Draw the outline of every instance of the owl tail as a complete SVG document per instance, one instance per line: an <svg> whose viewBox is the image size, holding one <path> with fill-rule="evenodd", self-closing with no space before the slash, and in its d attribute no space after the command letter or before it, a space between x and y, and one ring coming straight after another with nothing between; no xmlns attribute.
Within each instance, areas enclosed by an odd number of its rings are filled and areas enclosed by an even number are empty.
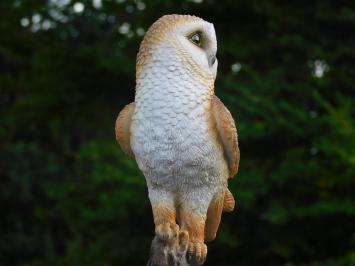
<svg viewBox="0 0 355 266"><path fill-rule="evenodd" d="M232 194L228 188L227 188L225 192L224 199L223 208L223 212L230 212L234 210L235 204L235 200Z"/></svg>

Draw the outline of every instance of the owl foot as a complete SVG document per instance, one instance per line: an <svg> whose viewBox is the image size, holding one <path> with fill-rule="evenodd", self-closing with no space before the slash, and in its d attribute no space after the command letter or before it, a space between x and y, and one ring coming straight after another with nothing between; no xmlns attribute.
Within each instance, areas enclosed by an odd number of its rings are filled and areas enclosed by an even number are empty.
<svg viewBox="0 0 355 266"><path fill-rule="evenodd" d="M171 240L177 237L179 233L179 226L176 224L170 223L166 222L168 223L163 223L156 226L155 231L156 236L160 239L160 240L165 241Z"/></svg>
<svg viewBox="0 0 355 266"><path fill-rule="evenodd" d="M187 254L187 259L189 263L193 264L202 265L205 261L207 253L207 245L202 242L189 242L189 244Z"/></svg>

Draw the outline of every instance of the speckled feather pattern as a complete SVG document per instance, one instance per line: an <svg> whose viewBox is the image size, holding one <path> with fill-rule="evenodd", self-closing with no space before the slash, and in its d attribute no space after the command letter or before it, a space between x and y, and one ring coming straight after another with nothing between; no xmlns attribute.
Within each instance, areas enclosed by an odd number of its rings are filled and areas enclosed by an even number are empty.
<svg viewBox="0 0 355 266"><path fill-rule="evenodd" d="M217 134L211 130L212 123L211 110L211 98L213 94L213 84L208 84L210 88L206 87L205 82L201 82L191 71L188 66L184 66L180 55L173 49L160 44L155 48L160 51L156 58L152 55L147 63L146 71L142 71L137 81L136 94L136 107L132 119L132 135L131 140L132 148L136 156L137 163L146 176L149 186L158 187L183 194L188 190L192 191L197 187L205 186L214 187L213 190L219 191L224 183L227 165L223 157L222 147L217 140Z"/></svg>
<svg viewBox="0 0 355 266"><path fill-rule="evenodd" d="M213 88L214 78L204 74L196 75L197 66L191 60L184 50L177 46L177 41L171 38L169 43L163 42L165 31L174 25L202 19L192 16L185 16L173 15L163 17L152 25L142 43L137 58L136 106L132 121L132 135L131 142L138 164L145 175L149 186L156 187L158 186L173 192L192 190L197 186L215 183L221 184L224 178L222 169L215 169L208 158L225 168L226 163L223 158L222 148L216 140L217 136L214 132L210 130L213 125L211 121L211 98L214 93Z"/></svg>
<svg viewBox="0 0 355 266"><path fill-rule="evenodd" d="M131 133L131 144L137 163L147 179L150 199L152 203L162 201L184 203L195 213L205 219L208 207L213 198L223 195L229 173L222 146L218 140L218 135L211 110L212 98L214 94L214 76L209 73L203 72L190 56L189 51L180 46L179 41L172 36L166 41L165 35L168 29L179 24L203 20L193 16L173 16L163 17L153 24L147 33L141 45L137 58L137 63L135 108L132 118Z"/></svg>

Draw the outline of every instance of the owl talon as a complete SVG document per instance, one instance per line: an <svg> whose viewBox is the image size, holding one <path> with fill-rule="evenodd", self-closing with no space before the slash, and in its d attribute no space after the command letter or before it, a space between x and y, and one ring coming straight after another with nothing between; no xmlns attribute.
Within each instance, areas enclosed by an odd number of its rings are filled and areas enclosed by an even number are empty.
<svg viewBox="0 0 355 266"><path fill-rule="evenodd" d="M179 232L179 227L177 224L169 223L164 223L157 226L156 225L155 233L158 238L163 241L167 241L173 239L177 237Z"/></svg>
<svg viewBox="0 0 355 266"><path fill-rule="evenodd" d="M201 265L205 262L207 253L207 248L206 244L198 242L190 242L189 245L187 253L187 259L189 263L198 264L196 265Z"/></svg>

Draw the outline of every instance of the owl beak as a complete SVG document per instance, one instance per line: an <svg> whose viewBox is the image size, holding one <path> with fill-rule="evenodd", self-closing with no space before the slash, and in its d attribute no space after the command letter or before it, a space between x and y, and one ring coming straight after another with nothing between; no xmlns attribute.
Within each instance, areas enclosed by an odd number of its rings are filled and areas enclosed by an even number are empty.
<svg viewBox="0 0 355 266"><path fill-rule="evenodd" d="M215 64L216 60L216 56L214 55L212 55L208 57L208 62L210 67L211 67Z"/></svg>

